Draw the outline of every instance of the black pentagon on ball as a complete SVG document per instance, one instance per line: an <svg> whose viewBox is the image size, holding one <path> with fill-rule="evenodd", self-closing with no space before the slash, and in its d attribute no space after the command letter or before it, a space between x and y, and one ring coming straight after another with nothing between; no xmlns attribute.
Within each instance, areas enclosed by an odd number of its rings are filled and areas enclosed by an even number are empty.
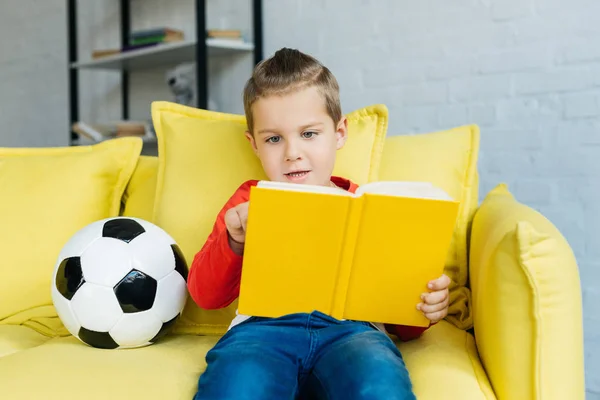
<svg viewBox="0 0 600 400"><path fill-rule="evenodd" d="M110 335L108 332L100 332L89 330L85 328L81 327L78 333L79 338L84 342L89 345L93 347L105 349L115 349L119 346Z"/></svg>
<svg viewBox="0 0 600 400"><path fill-rule="evenodd" d="M172 319L168 321L163 323L161 328L157 334L149 341L152 343L154 343L159 340L167 334L175 323L179 315L179 314Z"/></svg>
<svg viewBox="0 0 600 400"><path fill-rule="evenodd" d="M157 288L157 281L153 278L136 269L132 269L120 282L115 285L113 289L118 301L124 313L134 313L149 310L152 306L154 302Z"/></svg>
<svg viewBox="0 0 600 400"><path fill-rule="evenodd" d="M187 283L188 271L188 267L184 256L178 245L172 244L171 246L175 260L175 269L184 279Z"/></svg>
<svg viewBox="0 0 600 400"><path fill-rule="evenodd" d="M85 282L82 271L80 257L69 257L62 260L57 271L55 283L57 289L66 299L71 300L75 293Z"/></svg>
<svg viewBox="0 0 600 400"><path fill-rule="evenodd" d="M107 221L103 226L102 237L118 239L128 243L138 236L145 232L145 229L135 220L127 218L118 218Z"/></svg>

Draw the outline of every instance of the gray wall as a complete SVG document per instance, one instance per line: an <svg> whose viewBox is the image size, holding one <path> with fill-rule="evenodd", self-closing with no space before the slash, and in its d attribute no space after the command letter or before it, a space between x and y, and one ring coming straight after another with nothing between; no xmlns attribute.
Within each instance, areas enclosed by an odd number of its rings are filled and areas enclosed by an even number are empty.
<svg viewBox="0 0 600 400"><path fill-rule="evenodd" d="M475 122L482 128L480 197L500 182L507 182L518 199L541 211L558 226L570 242L579 261L584 299L587 398L600 398L600 310L593 305L600 304L600 241L593 228L600 225L600 157L600 5L597 0L422 0L418 2L386 0L303 0L264 0L265 54L269 55L282 46L295 47L315 55L333 70L341 83L343 108L346 112L373 103L386 103L390 110L389 134L424 132ZM0 146L45 146L67 144L66 49L65 9L63 0L3 0L0 13ZM80 2L80 42L81 55L89 54L90 46L103 47L118 45L118 9L115 1ZM120 118L119 77L114 72L82 72L82 117L93 120ZM164 24L180 26L193 36L193 0L132 0L133 28ZM241 112L240 91L251 64L251 57L242 60L214 60L210 67L216 77L211 87L225 111ZM162 81L163 69L132 75L132 118L148 118L150 100L171 98ZM209 0L209 25L224 28L249 23L248 2Z"/></svg>
<svg viewBox="0 0 600 400"><path fill-rule="evenodd" d="M0 6L0 146L60 146L68 144L68 101L66 95L68 76L66 70L66 62L67 58L65 0L3 0Z"/></svg>

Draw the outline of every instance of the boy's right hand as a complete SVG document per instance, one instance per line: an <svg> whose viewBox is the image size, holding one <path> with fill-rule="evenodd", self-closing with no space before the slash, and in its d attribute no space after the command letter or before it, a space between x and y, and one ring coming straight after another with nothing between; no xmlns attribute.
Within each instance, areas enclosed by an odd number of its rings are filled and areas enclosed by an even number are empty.
<svg viewBox="0 0 600 400"><path fill-rule="evenodd" d="M230 245L234 252L241 254L245 241L249 202L244 202L230 209L225 213L224 220L230 239Z"/></svg>

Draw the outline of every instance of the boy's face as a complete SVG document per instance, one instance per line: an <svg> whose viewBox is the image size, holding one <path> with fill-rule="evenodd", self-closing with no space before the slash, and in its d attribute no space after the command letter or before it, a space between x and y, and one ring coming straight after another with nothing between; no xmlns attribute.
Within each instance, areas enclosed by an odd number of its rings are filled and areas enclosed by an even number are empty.
<svg viewBox="0 0 600 400"><path fill-rule="evenodd" d="M279 96L275 95L257 100L252 107L255 134L245 133L261 161L264 170L270 181L275 181L319 185L329 185L336 158L336 151L344 146L347 136L347 121L345 117L334 123L326 111L324 100L315 87L309 87L299 91Z"/></svg>

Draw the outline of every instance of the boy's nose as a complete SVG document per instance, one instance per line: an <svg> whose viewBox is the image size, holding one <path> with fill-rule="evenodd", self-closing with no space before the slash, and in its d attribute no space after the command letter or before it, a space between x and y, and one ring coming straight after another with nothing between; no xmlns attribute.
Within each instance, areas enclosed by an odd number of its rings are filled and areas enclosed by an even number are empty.
<svg viewBox="0 0 600 400"><path fill-rule="evenodd" d="M301 159L301 155L298 146L297 146L293 144L289 144L286 146L286 150L285 155L286 161L295 161Z"/></svg>

